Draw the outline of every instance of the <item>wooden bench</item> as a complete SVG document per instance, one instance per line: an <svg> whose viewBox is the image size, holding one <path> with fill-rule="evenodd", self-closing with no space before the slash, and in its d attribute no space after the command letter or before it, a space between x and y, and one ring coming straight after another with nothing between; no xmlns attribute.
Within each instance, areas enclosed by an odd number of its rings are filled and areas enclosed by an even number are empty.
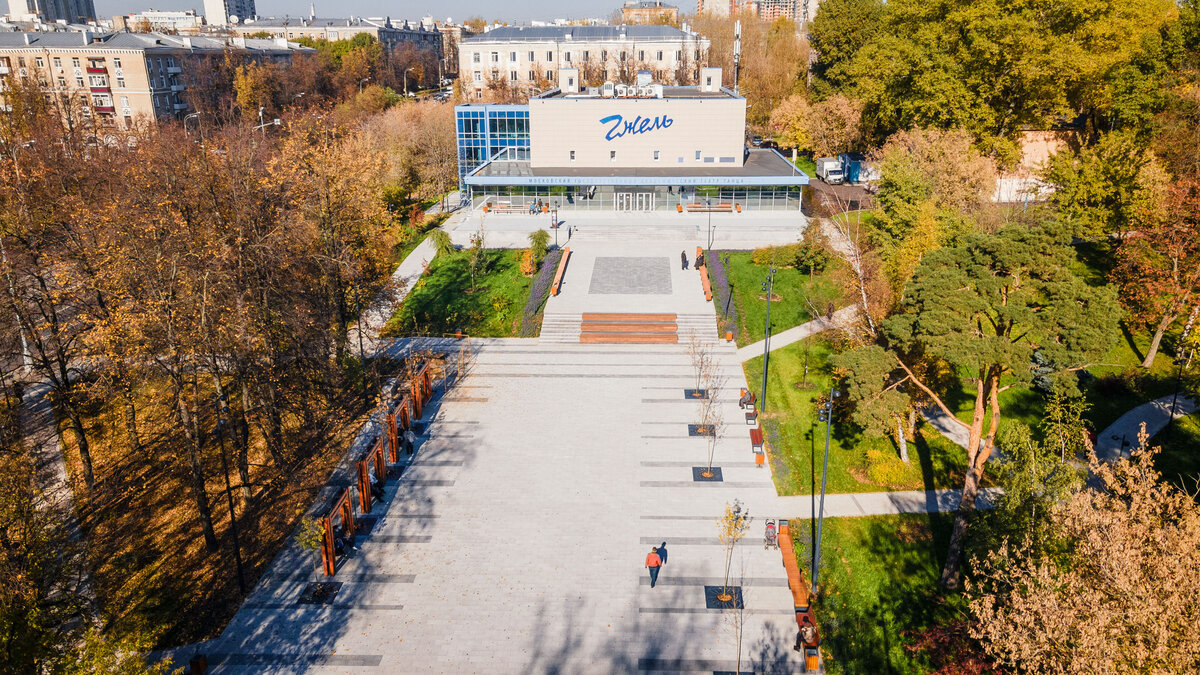
<svg viewBox="0 0 1200 675"><path fill-rule="evenodd" d="M569 248L564 248L551 289L551 295L556 297L559 293L571 251Z"/></svg>
<svg viewBox="0 0 1200 675"><path fill-rule="evenodd" d="M677 319L677 315L673 313L650 313L646 314L634 313L607 313L585 312L580 315L583 322L595 322L599 321L618 322L635 322L639 323L652 322L675 322Z"/></svg>
<svg viewBox="0 0 1200 675"><path fill-rule="evenodd" d="M749 434L752 447L752 450L756 452L763 452L763 435L760 426L749 430Z"/></svg>
<svg viewBox="0 0 1200 675"><path fill-rule="evenodd" d="M687 204L687 212L718 212L729 213L733 211L733 203L719 203L714 205L708 206L698 203Z"/></svg>
<svg viewBox="0 0 1200 675"><path fill-rule="evenodd" d="M757 423L757 412L752 410L745 412L745 419L747 425L752 426Z"/></svg>

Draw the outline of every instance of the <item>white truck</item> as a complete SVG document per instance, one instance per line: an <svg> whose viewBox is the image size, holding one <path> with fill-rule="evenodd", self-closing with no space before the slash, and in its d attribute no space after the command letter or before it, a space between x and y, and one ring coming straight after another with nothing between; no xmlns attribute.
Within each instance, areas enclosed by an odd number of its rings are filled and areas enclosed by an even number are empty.
<svg viewBox="0 0 1200 675"><path fill-rule="evenodd" d="M845 179L842 162L840 158L836 157L828 157L824 158L818 158L815 163L817 176L826 183L831 185L835 185L843 183Z"/></svg>

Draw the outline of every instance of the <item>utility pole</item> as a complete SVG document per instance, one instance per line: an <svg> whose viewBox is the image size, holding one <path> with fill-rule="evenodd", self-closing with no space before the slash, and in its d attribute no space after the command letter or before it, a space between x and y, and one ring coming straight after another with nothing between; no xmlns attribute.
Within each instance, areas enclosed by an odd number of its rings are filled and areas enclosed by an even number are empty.
<svg viewBox="0 0 1200 675"><path fill-rule="evenodd" d="M769 358L770 323L769 324L771 299L773 292L773 279L777 268L771 267L762 286L762 288L766 294L766 316L764 332L764 346L762 383L760 393L760 400L758 401L757 408L760 413L765 412L765 403L767 399L767 378Z"/></svg>
<svg viewBox="0 0 1200 675"><path fill-rule="evenodd" d="M823 466L819 514L817 520L816 537L812 567L812 594L817 594L818 578L820 559L820 550L822 533L824 505L827 480L827 473L831 432L832 411L834 399L840 396L840 392L831 387L829 398L819 413L819 420L825 421L827 428Z"/></svg>

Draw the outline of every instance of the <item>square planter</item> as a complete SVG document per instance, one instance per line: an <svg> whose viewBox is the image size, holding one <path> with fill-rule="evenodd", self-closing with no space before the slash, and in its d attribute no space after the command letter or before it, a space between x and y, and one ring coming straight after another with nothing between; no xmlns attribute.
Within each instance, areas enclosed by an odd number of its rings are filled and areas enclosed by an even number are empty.
<svg viewBox="0 0 1200 675"><path fill-rule="evenodd" d="M732 595L732 599L724 602L717 597L727 588L719 585L715 586L708 585L704 586L706 605L706 609L718 609L722 610L731 609L745 609L741 588L731 584L728 588L729 593Z"/></svg>
<svg viewBox="0 0 1200 675"><path fill-rule="evenodd" d="M720 467L712 466L712 476L706 477L702 474L709 468L706 465L701 467L692 467L693 482L723 482L722 471Z"/></svg>

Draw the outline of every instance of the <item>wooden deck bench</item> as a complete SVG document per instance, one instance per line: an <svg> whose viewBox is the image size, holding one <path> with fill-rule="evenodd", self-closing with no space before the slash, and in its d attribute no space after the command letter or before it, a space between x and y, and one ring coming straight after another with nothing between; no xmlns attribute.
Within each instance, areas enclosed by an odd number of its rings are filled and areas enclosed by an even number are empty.
<svg viewBox="0 0 1200 675"><path fill-rule="evenodd" d="M718 212L729 213L733 211L733 203L720 203L709 206L699 203L693 203L687 205L688 212Z"/></svg>
<svg viewBox="0 0 1200 675"><path fill-rule="evenodd" d="M749 430L749 434L752 448L755 452L763 452L763 435L760 426Z"/></svg>
<svg viewBox="0 0 1200 675"><path fill-rule="evenodd" d="M556 296L559 294L562 282L564 277L571 251L570 248L564 248L559 263L558 267L551 289L551 295Z"/></svg>
<svg viewBox="0 0 1200 675"><path fill-rule="evenodd" d="M757 423L757 412L753 410L745 412L745 419L747 425L752 426Z"/></svg>

